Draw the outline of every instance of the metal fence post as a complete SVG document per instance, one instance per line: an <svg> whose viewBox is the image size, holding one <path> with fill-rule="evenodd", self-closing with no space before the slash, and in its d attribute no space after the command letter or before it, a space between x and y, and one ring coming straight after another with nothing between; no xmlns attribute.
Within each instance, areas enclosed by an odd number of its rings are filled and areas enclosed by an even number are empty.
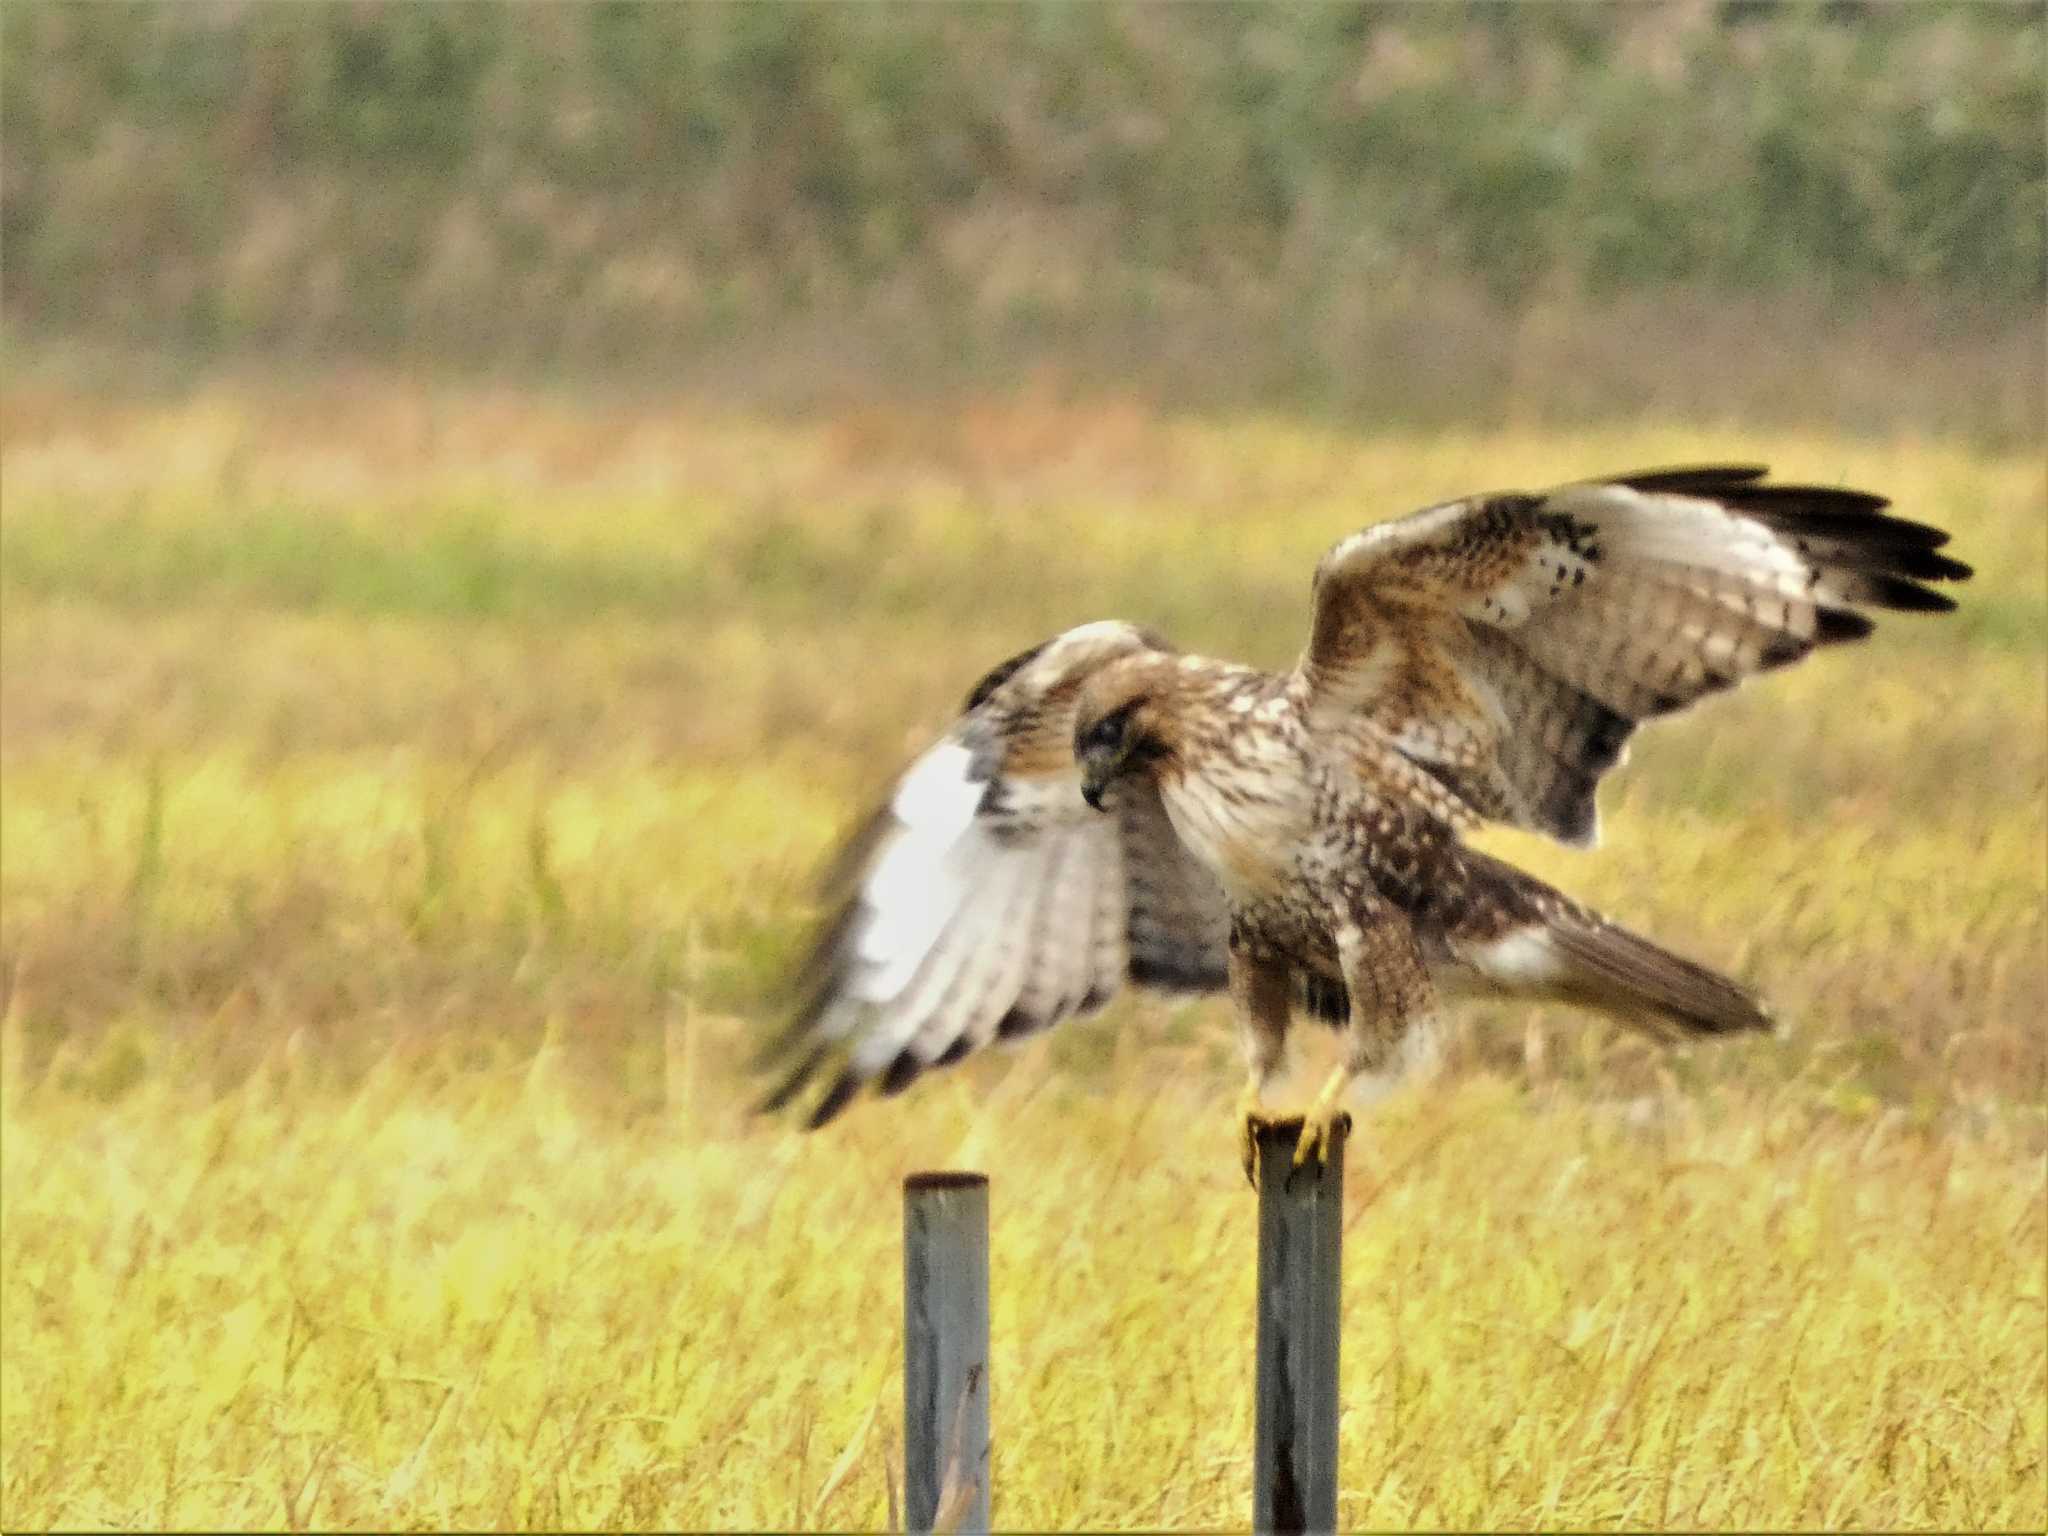
<svg viewBox="0 0 2048 1536"><path fill-rule="evenodd" d="M904 1374L905 1518L908 1532L951 1531L985 1534L990 1528L988 1179L980 1174L943 1172L912 1175L904 1185L904 1275L905 1359Z"/></svg>
<svg viewBox="0 0 2048 1536"><path fill-rule="evenodd" d="M1258 1245L1253 1527L1260 1532L1334 1531L1336 1518L1343 1155L1350 1119L1342 1117L1333 1131L1326 1162L1292 1166L1303 1123L1298 1119L1268 1123L1257 1130L1260 1157Z"/></svg>

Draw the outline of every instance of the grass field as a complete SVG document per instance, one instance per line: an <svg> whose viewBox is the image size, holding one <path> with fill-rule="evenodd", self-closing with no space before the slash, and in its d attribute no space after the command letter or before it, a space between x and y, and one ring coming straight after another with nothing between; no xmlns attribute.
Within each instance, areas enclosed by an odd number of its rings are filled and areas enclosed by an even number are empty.
<svg viewBox="0 0 2048 1536"><path fill-rule="evenodd" d="M1070 622L1114 613L1156 623L1192 647L1283 664L1299 644L1314 556L1361 522L1464 491L1723 455L1892 493L1904 514L1946 524L1979 574L1950 619L1913 619L1644 735L1605 797L1606 846L1589 855L1491 839L1578 894L1764 987L1788 1024L1780 1039L1663 1057L1591 1023L1484 1008L1464 1015L1443 1080L1391 1102L1356 1141L1350 1186L1341 1518L1364 1527L2033 1528L2048 1524L2048 1233L2043 1016L2048 1004L2048 519L2040 464L1943 442L1772 437L1714 427L1390 439L1031 398L780 425L650 404L427 390L373 379L116 403L15 383L0 408L0 985L1 1520L8 1526L886 1526L900 1444L897 1180L914 1167L977 1166L994 1175L996 1519L1003 1527L1234 1526L1249 1518L1252 1208L1233 1155L1234 1036L1223 1007L1137 1003L854 1113L817 1139L748 1118L740 1061L766 1025L764 994L801 937L807 876L846 817L990 662Z"/></svg>

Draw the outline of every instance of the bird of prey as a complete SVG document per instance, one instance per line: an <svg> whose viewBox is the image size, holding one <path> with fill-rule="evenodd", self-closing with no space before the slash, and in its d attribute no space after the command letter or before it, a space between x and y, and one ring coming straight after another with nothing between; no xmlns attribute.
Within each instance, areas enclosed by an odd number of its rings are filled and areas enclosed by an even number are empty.
<svg viewBox="0 0 2048 1536"><path fill-rule="evenodd" d="M1767 1010L1742 986L1636 935L1514 867L1466 845L1462 834L1492 821L1587 846L1597 837L1596 789L1640 723L1873 628L1863 609L1949 611L1954 602L1925 583L1967 578L1939 529L1886 514L1884 498L1861 491L1770 482L1761 466L1650 470L1532 493L1477 495L1365 529L1330 548L1315 570L1309 642L1294 669L1279 674L1181 652L1154 632L1125 622L1084 623L1006 660L976 683L953 727L903 771L892 792L845 845L828 880L828 914L797 977L795 1019L768 1056L794 1062L763 1108L781 1108L823 1074L830 1081L807 1119L823 1126L868 1082L894 1095L926 1069L1100 1008L1125 986L1231 994L1250 1075L1241 1106L1247 1158L1292 1015L1305 1011L1341 1030L1341 1058L1306 1114L1297 1157L1320 1156L1355 1079L1390 1080L1428 1049L1441 997L1475 993L1569 1001L1670 1039L1769 1028Z"/></svg>

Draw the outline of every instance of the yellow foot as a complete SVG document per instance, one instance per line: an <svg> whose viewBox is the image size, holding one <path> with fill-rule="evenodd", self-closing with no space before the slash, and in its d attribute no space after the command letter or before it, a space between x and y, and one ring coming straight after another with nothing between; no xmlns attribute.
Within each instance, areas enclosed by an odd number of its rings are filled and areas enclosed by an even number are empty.
<svg viewBox="0 0 2048 1536"><path fill-rule="evenodd" d="M1293 1166L1300 1167L1312 1158L1319 1163L1327 1162L1336 1131L1340 1123L1348 1129L1350 1117L1336 1103L1319 1100L1305 1115L1293 1159Z"/></svg>

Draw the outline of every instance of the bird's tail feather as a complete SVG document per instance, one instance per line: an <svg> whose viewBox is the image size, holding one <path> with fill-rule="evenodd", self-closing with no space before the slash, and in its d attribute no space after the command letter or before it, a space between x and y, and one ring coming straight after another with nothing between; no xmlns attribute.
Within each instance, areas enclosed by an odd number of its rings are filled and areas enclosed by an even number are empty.
<svg viewBox="0 0 2048 1536"><path fill-rule="evenodd" d="M1555 923L1549 929L1550 942L1566 962L1567 976L1562 993L1567 999L1615 1013L1629 1022L1660 1021L1688 1035L1768 1030L1773 1021L1757 995L1709 968L1678 955L1618 925L1596 919L1591 924Z"/></svg>
<svg viewBox="0 0 2048 1536"><path fill-rule="evenodd" d="M1506 931L1457 945L1461 958L1494 987L1511 992L1555 999L1602 1011L1664 1040L1771 1029L1771 1015L1755 993L1705 966L1685 958L1586 909L1518 871L1513 872L1525 898L1526 921Z"/></svg>

